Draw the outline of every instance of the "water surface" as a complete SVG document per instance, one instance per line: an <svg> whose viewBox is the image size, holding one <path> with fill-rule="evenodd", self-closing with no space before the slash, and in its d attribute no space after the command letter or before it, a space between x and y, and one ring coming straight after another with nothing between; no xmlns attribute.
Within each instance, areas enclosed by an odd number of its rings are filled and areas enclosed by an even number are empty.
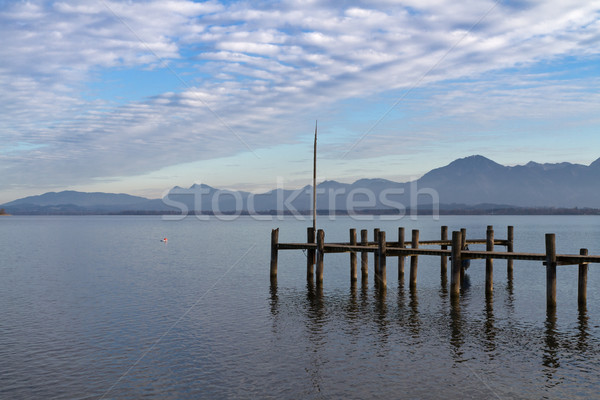
<svg viewBox="0 0 600 400"><path fill-rule="evenodd" d="M541 263L515 261L513 281L507 279L505 261L495 261L493 299L486 299L484 261L473 261L468 273L471 284L457 303L451 302L436 257L420 257L417 289L412 291L397 278L394 257L387 260L388 289L384 292L374 286L371 260L369 282L350 285L348 254L326 254L323 287L306 282L305 255L300 251L280 251L277 284L269 282L270 229L280 226L280 241L304 241L308 222L292 219L261 221L241 217L233 221L185 219L171 222L158 217L88 216L80 217L6 217L0 219L1 250L0 269L0 398L340 398L595 398L600 370L600 265L590 265L587 309L577 307L577 266L558 267L558 310L548 314L545 307L545 270ZM328 241L348 241L348 229L382 228L390 241L396 237L398 226L420 230L421 240L438 238L441 224L455 230L466 227L469 237L484 237L487 224L495 226L497 239L506 238L506 225L515 225L515 251L544 252L544 233L556 233L558 253L578 253L581 247L600 255L600 220L596 217L460 217L391 221L357 221L347 217L319 220Z"/></svg>

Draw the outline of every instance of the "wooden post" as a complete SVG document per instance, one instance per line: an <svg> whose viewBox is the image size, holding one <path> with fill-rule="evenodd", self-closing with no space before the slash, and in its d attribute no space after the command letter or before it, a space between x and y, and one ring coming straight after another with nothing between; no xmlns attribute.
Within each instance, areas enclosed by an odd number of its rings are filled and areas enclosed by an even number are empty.
<svg viewBox="0 0 600 400"><path fill-rule="evenodd" d="M461 253L466 247L466 228L461 228L461 245L460 243L461 249ZM465 275L465 267L464 269L461 262L460 269L460 277L461 283L464 279Z"/></svg>
<svg viewBox="0 0 600 400"><path fill-rule="evenodd" d="M401 255L399 256L398 257L398 281L402 283L403 285L404 277L404 271L405 257ZM398 232L398 247L403 248L404 248L405 228L403 227L399 227Z"/></svg>
<svg viewBox="0 0 600 400"><path fill-rule="evenodd" d="M324 257L324 232L321 228L317 232L317 257L316 276L316 280L317 284L322 283L323 281Z"/></svg>
<svg viewBox="0 0 600 400"><path fill-rule="evenodd" d="M417 276L418 256L414 255L411 258L409 286L415 287L417 282ZM419 247L419 230L412 230L412 237L411 248L416 249Z"/></svg>
<svg viewBox="0 0 600 400"><path fill-rule="evenodd" d="M311 280L314 279L314 267L316 256L316 249L307 249L307 280ZM307 243L315 243L315 229L312 227L307 227Z"/></svg>
<svg viewBox="0 0 600 400"><path fill-rule="evenodd" d="M513 252L514 250L513 246L514 238L514 227L512 226L508 226L507 231L507 242L508 240L507 248L507 252ZM512 281L513 275L513 260L508 258L507 263L507 276L509 281Z"/></svg>
<svg viewBox="0 0 600 400"><path fill-rule="evenodd" d="M441 274L445 276L447 275L447 256L441 256L440 259ZM448 240L448 227L446 226L442 226L441 229L441 240ZM442 245L440 249L445 250L449 247L446 245Z"/></svg>
<svg viewBox="0 0 600 400"><path fill-rule="evenodd" d="M362 252L361 253L361 278L363 282L367 282L366 281L368 277L368 252L364 251ZM367 246L368 244L368 232L366 229L362 229L364 230L361 230L361 245L363 246Z"/></svg>
<svg viewBox="0 0 600 400"><path fill-rule="evenodd" d="M270 274L271 278L277 278L278 254L278 238L279 228L272 230L271 239L271 255L270 270Z"/></svg>
<svg viewBox="0 0 600 400"><path fill-rule="evenodd" d="M381 287L385 288L387 284L386 273L386 236L385 231L379 232L378 244L379 262L380 264L378 270L378 277Z"/></svg>
<svg viewBox="0 0 600 400"><path fill-rule="evenodd" d="M462 247L462 236L461 232L457 231L452 231L452 249L451 272L451 296L458 296L460 292L460 272L462 268L461 245Z"/></svg>
<svg viewBox="0 0 600 400"><path fill-rule="evenodd" d="M493 290L493 258L486 258L486 294L491 294ZM486 251L492 252L494 249L494 235L493 226L488 226L486 233Z"/></svg>
<svg viewBox="0 0 600 400"><path fill-rule="evenodd" d="M350 262L351 278L351 282L356 282L357 280L357 255L355 251L351 251L350 254ZM353 228L349 230L350 236L350 245L356 245L357 243L357 236L356 229Z"/></svg>
<svg viewBox="0 0 600 400"><path fill-rule="evenodd" d="M377 278L379 274L378 267L379 269L379 255L377 251L376 250L373 254L375 275ZM373 238L374 242L378 241L380 229L379 228L375 228L374 230L374 234Z"/></svg>
<svg viewBox="0 0 600 400"><path fill-rule="evenodd" d="M552 308L556 307L556 284L557 278L556 269L557 263L556 259L555 234L545 234L546 254L546 261L547 283L547 308Z"/></svg>
<svg viewBox="0 0 600 400"><path fill-rule="evenodd" d="M587 279L588 263L580 263L578 272L578 302L579 306L585 306L587 297ZM587 256L588 254L588 250L584 248L580 250L580 255Z"/></svg>

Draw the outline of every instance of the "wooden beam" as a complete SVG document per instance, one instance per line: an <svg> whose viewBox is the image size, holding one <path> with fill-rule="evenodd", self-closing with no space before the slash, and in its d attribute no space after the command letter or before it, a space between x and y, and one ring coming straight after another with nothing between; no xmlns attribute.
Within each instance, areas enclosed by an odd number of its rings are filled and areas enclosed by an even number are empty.
<svg viewBox="0 0 600 400"><path fill-rule="evenodd" d="M580 263L578 269L578 304L580 307L586 305L587 297L587 277L588 267L587 263ZM588 250L583 247L580 251L580 255L585 256L588 254Z"/></svg>
<svg viewBox="0 0 600 400"><path fill-rule="evenodd" d="M493 291L493 258L486 258L486 294L490 295ZM486 241L487 239L486 247L486 251L493 252L494 248L494 235L493 226L488 226L486 232Z"/></svg>
<svg viewBox="0 0 600 400"><path fill-rule="evenodd" d="M368 277L368 253L362 249L361 254L361 278L363 282L367 282L366 281ZM364 230L361 230L361 246L366 246L368 242L368 232L366 229L362 229Z"/></svg>
<svg viewBox="0 0 600 400"><path fill-rule="evenodd" d="M317 232L317 256L316 277L316 281L318 285L323 282L324 257L324 232L321 228Z"/></svg>
<svg viewBox="0 0 600 400"><path fill-rule="evenodd" d="M440 258L440 265L441 275L446 276L447 274L447 264L448 258L444 255L443 254ZM442 226L441 229L441 242L443 242L444 243L448 241L448 227L446 226ZM446 250L449 246L446 244L442 244L441 247L442 250Z"/></svg>
<svg viewBox="0 0 600 400"><path fill-rule="evenodd" d="M385 231L380 231L379 234L378 256L379 260L378 277L379 284L384 288L387 286L386 271L386 242L385 240L386 236Z"/></svg>
<svg viewBox="0 0 600 400"><path fill-rule="evenodd" d="M314 280L314 267L316 259L316 246L315 249L307 249L307 280ZM307 227L307 243L315 243L316 239L316 233L314 227Z"/></svg>
<svg viewBox="0 0 600 400"><path fill-rule="evenodd" d="M451 287L450 291L452 296L459 296L460 292L460 271L462 268L462 260L461 256L462 244L462 236L460 231L452 231L452 249L451 272Z"/></svg>
<svg viewBox="0 0 600 400"><path fill-rule="evenodd" d="M270 276L272 279L277 277L278 257L278 240L279 228L272 230L271 237L271 249L270 272Z"/></svg>
<svg viewBox="0 0 600 400"><path fill-rule="evenodd" d="M508 226L507 229L507 242L506 247L507 247L506 251L509 252L513 252L514 250L513 246L514 242L514 227L512 226ZM509 281L512 281L513 277L513 260L514 259L511 258L507 259L507 277Z"/></svg>
<svg viewBox="0 0 600 400"><path fill-rule="evenodd" d="M373 256L374 264L375 277L377 277L379 274L378 270L379 266L379 255L377 251L375 251ZM378 241L380 229L379 228L375 228L373 234L374 232L374 244L378 246Z"/></svg>
<svg viewBox="0 0 600 400"><path fill-rule="evenodd" d="M351 251L350 256L350 264L351 278L351 282L353 282L357 281L357 256L356 251ZM357 245L357 236L356 229L352 228L349 232L350 238L350 245Z"/></svg>
<svg viewBox="0 0 600 400"><path fill-rule="evenodd" d="M416 287L417 279L418 257L417 255L412 255L410 261L410 272L409 287ZM417 249L419 246L419 230L412 229L412 238L411 249Z"/></svg>
<svg viewBox="0 0 600 400"><path fill-rule="evenodd" d="M556 257L555 234L545 234L546 254L546 264L547 304L547 308L552 308L556 307L556 286L557 276L556 271L557 261Z"/></svg>
<svg viewBox="0 0 600 400"><path fill-rule="evenodd" d="M401 255L398 255L398 280L400 285L403 285L405 272L404 271L405 261L405 257ZM405 232L405 228L403 227L399 227L398 230L398 242L397 247L403 248L405 247L404 242Z"/></svg>

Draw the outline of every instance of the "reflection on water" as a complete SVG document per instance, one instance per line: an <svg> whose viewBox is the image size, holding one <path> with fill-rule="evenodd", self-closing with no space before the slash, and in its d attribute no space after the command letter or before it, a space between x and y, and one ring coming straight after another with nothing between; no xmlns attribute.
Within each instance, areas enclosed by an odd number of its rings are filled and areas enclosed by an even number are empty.
<svg viewBox="0 0 600 400"><path fill-rule="evenodd" d="M300 312L308 333L310 361L306 371L314 388L321 390L330 360L327 356L331 348L350 342L357 348L346 348L343 357L351 357L356 353L366 352L360 359L368 368L375 367L367 354L371 351L376 358L389 358L391 352L399 352L400 359L420 357L425 365L440 363L449 368L478 360L477 374L484 388L491 390L497 398L502 391L508 398L518 393L524 397L537 397L525 388L515 389L515 383L524 376L535 376L535 371L543 371L543 390L556 390L569 379L563 369L563 363L571 365L574 357L589 356L591 352L598 354L599 342L590 332L588 315L585 307L579 307L577 328L569 331L560 330L555 309L548 310L542 330L507 319L499 319L496 314L493 292L483 297L479 315L468 312L474 300L469 294L470 286L466 285L460 297L448 296L443 284L437 291L437 296L426 297L435 292L420 293L417 288L406 288L401 284L394 288L371 287L365 282L352 284L346 291L324 291L323 286L309 281L302 299L298 300L296 292L284 293L278 292L277 284L273 282L270 288L270 307L274 324L286 324L282 317ZM508 362L512 365L501 374L497 370L498 364ZM509 293L499 307L514 306ZM429 373L447 375L449 370L434 370ZM443 394L434 390L431 398ZM421 354L417 355L422 349L434 349ZM473 367L467 367L465 374Z"/></svg>
<svg viewBox="0 0 600 400"><path fill-rule="evenodd" d="M545 345L543 349L543 364L546 368L545 373L549 381L552 381L553 374L560 365L558 350L559 345L558 338L559 333L557 332L556 323L556 307L548 308L546 314L547 316L545 324L545 336L544 341Z"/></svg>
<svg viewBox="0 0 600 400"><path fill-rule="evenodd" d="M485 348L487 352L492 359L494 356L494 351L496 350L495 339L496 334L493 305L493 292L489 293L486 293L485 306L484 310L485 316L484 326Z"/></svg>
<svg viewBox="0 0 600 400"><path fill-rule="evenodd" d="M280 252L279 281L268 281L269 246L266 240L274 224L242 219L229 224L191 219L169 224L159 218L89 217L39 218L8 218L0 224L4 245L0 259L0 310L0 398L99 398L114 384L105 398L345 398L596 398L600 388L600 303L592 289L600 286L599 276L590 268L588 308L577 309L576 277L568 267L561 270L558 288L559 303L555 313L545 314L545 273L540 263L515 263L512 280L503 268L496 268L493 297L485 298L483 264L474 261L469 270L471 285L456 299L449 296L448 278L440 275L440 262L436 257L420 257L417 287L410 288L389 261L387 290L365 281L349 286L347 255L327 255L324 286L306 282L304 255L300 252ZM600 254L598 219L543 218L529 220L516 229L519 251L543 251L544 232L560 233L560 247L566 252L588 246L592 254ZM425 239L437 234L442 223L474 230L491 222L506 226L510 217L459 217L442 221L415 221L411 228L421 228ZM346 240L348 225L357 222L343 219L326 223L329 240ZM281 221L282 242L305 236L305 228L292 219ZM169 236L168 247L155 239ZM379 228L387 222L375 221Z"/></svg>

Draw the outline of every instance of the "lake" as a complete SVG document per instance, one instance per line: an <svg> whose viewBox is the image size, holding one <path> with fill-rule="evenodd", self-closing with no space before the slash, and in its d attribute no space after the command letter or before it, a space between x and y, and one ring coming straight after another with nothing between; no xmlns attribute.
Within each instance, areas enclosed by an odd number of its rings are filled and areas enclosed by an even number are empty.
<svg viewBox="0 0 600 400"><path fill-rule="evenodd" d="M514 261L514 279L508 282L505 261L494 261L494 299L485 301L485 260L473 261L467 274L470 284L456 305L449 300L449 286L442 285L438 257L420 256L417 289L410 291L406 283L400 286L394 257L387 260L387 291L381 292L373 283L372 257L368 283L350 286L349 254L326 254L323 286L307 283L305 254L301 251L280 251L277 284L272 286L269 279L270 229L280 227L279 242L303 242L310 222L287 218L258 221L247 216L228 221L192 217L170 220L157 216L17 216L0 218L1 253L0 266L0 398L119 399L271 398L275 399L366 398L594 398L600 390L600 265L589 266L587 309L577 306L577 266L558 266L557 312L546 314L545 269L540 262ZM388 240L395 240L398 226L420 230L420 240L439 239L440 225L448 225L450 232L465 227L469 238L485 238L486 225L494 225L496 239L505 239L507 225L515 225L515 252L544 252L544 233L556 233L557 253L577 254L582 246L595 255L600 254L600 217L577 216L444 216L394 220L356 220L349 217L321 218L318 226L326 231L326 241L348 241L348 228L386 230Z"/></svg>

